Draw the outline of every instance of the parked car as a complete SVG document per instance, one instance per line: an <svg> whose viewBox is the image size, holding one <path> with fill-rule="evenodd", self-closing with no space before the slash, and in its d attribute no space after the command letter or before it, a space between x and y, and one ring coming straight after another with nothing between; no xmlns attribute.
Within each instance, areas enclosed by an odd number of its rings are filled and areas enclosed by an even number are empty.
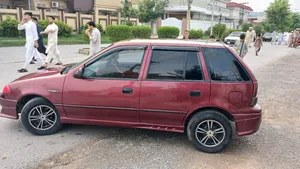
<svg viewBox="0 0 300 169"><path fill-rule="evenodd" d="M244 33L245 35L245 32L232 32L229 36L225 38L225 43L229 45L233 45L237 42L236 41L240 40L240 35Z"/></svg>
<svg viewBox="0 0 300 169"><path fill-rule="evenodd" d="M258 83L253 73L239 57L228 46L212 42L203 42L156 40L133 40L129 41L116 43L97 54L78 63L58 68L52 68L23 76L5 86L0 98L1 111L0 116L13 119L20 119L24 127L30 132L37 135L48 135L58 132L63 124L69 123L74 124L99 125L135 128L187 133L188 138L195 147L204 152L214 153L223 150L230 142L232 138L232 130L231 122L235 123L237 135L241 136L253 134L258 131L261 122L262 110L257 103L257 97Z"/></svg>
<svg viewBox="0 0 300 169"><path fill-rule="evenodd" d="M262 36L263 41L267 41L271 42L272 40L272 33L268 32L266 33Z"/></svg>

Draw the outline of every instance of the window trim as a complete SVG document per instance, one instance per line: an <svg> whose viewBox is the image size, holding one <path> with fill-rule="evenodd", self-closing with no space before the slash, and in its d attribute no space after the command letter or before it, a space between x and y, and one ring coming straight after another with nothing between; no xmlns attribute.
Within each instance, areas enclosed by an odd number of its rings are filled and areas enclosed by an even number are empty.
<svg viewBox="0 0 300 169"><path fill-rule="evenodd" d="M209 79L211 83L252 83L252 79L249 73L237 58L236 55L234 55L231 51L226 48L215 48L205 47L200 48L203 49L201 50L205 63L205 64L207 71ZM242 68L247 75L250 80L248 81L224 81L212 80L210 70L209 72L209 67L207 67L211 64L210 63L207 59L208 58L204 55L203 51L204 51L203 48L208 49L224 49L230 53L237 62Z"/></svg>
<svg viewBox="0 0 300 169"><path fill-rule="evenodd" d="M152 47L152 51L155 50L173 51L180 51L195 52L200 52L200 48L195 46L165 46L153 45Z"/></svg>
<svg viewBox="0 0 300 169"><path fill-rule="evenodd" d="M200 49L197 47L195 47L195 49L197 48L199 51L189 50L182 50L185 48L181 48L181 50L177 50L176 46L163 46L166 47L171 47L169 48L159 48L153 49L154 46L152 46L151 55L149 58L148 69L146 73L146 76L144 80L142 81L152 81L169 82L204 82L206 81L204 75L204 71L200 57ZM151 64L151 60L153 56L153 51L184 51L186 52L184 61L183 66L184 66L183 75L183 79L178 80L172 79L148 79L149 72ZM198 61L201 68L201 72L203 80L186 80L186 65L188 54L188 52L196 52ZM156 47L160 47L162 46L158 46ZM175 50L173 50L174 48Z"/></svg>
<svg viewBox="0 0 300 169"><path fill-rule="evenodd" d="M115 52L118 52L123 50L138 49L144 50L144 53L141 62L141 70L143 65L143 64L145 57L145 56L147 52L148 45L138 45L130 46L126 45L128 46L119 46L110 50L106 52L101 54L93 59L84 64L84 69L89 66L98 61L102 58L107 56ZM134 78L116 78L98 77L83 77L83 79L88 80L125 80L140 81L139 79L141 75L141 71L140 69L139 76L139 77L132 79Z"/></svg>

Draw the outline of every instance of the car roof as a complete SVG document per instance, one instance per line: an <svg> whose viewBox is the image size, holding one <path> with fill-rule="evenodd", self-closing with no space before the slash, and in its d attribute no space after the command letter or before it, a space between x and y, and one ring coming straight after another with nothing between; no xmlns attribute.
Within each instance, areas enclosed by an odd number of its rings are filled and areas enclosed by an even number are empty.
<svg viewBox="0 0 300 169"><path fill-rule="evenodd" d="M185 40L167 39L132 39L134 40L122 41L115 43L119 45L124 45L124 44L128 45L129 44L133 44L142 43L159 45L160 44L167 45L165 44L170 45L187 46L191 45L193 46L197 45L202 46L211 46L222 47L225 45L219 42L215 42L207 40Z"/></svg>

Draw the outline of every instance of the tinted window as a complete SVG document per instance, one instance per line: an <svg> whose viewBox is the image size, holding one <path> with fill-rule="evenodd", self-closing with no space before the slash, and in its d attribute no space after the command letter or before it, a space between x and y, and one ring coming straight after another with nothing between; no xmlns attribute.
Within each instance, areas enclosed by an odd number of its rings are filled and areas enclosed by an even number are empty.
<svg viewBox="0 0 300 169"><path fill-rule="evenodd" d="M149 67L147 79L155 79L176 80L183 80L184 75L185 59L187 52L185 51L171 51L153 50L150 65Z"/></svg>
<svg viewBox="0 0 300 169"><path fill-rule="evenodd" d="M203 76L202 71L199 60L199 56L198 56L197 52L188 52L187 58L186 61L186 66L185 71L186 69L186 74L185 79L188 80L203 80Z"/></svg>
<svg viewBox="0 0 300 169"><path fill-rule="evenodd" d="M238 61L231 52L226 49L222 48L201 48L204 50L202 50L206 63L208 69L212 80L217 81L250 81L250 79L248 75Z"/></svg>
<svg viewBox="0 0 300 169"><path fill-rule="evenodd" d="M85 68L83 76L86 78L123 78L138 79L142 62L144 54L144 49L125 49L127 50L122 50L106 55L102 57L98 60Z"/></svg>

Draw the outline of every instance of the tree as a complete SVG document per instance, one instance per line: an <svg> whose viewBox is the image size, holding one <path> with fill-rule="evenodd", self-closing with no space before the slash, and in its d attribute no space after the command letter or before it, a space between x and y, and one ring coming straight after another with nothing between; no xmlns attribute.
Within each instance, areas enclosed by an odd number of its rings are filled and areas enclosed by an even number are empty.
<svg viewBox="0 0 300 169"><path fill-rule="evenodd" d="M293 19L293 24L292 27L294 31L296 28L300 28L300 13L294 13L292 17Z"/></svg>
<svg viewBox="0 0 300 169"><path fill-rule="evenodd" d="M137 15L137 10L133 8L131 2L127 1L129 0L124 0L123 2L122 0L123 7L119 9L120 12L122 17L125 18L126 24L130 24L130 18L138 16Z"/></svg>
<svg viewBox="0 0 300 169"><path fill-rule="evenodd" d="M280 31L284 31L289 30L293 23L292 18L292 13L290 9L290 7L289 0L274 0L274 2L270 4L266 11L268 23L275 26L272 28Z"/></svg>
<svg viewBox="0 0 300 169"><path fill-rule="evenodd" d="M225 34L226 29L226 25L224 24L216 24L213 28L213 34L216 38L217 37L218 40L221 40L223 36L224 32Z"/></svg>
<svg viewBox="0 0 300 169"><path fill-rule="evenodd" d="M143 23L154 22L159 18L162 17L165 12L165 8L168 6L169 2L168 0L143 0L138 3L139 12L138 10L138 13L139 21Z"/></svg>
<svg viewBox="0 0 300 169"><path fill-rule="evenodd" d="M253 24L249 23L244 23L241 25L241 29L243 32L247 32L251 26L252 28L253 26Z"/></svg>
<svg viewBox="0 0 300 169"><path fill-rule="evenodd" d="M253 27L255 28L254 29L256 33L257 34L264 34L265 32L264 31L264 27L261 25L257 25Z"/></svg>

